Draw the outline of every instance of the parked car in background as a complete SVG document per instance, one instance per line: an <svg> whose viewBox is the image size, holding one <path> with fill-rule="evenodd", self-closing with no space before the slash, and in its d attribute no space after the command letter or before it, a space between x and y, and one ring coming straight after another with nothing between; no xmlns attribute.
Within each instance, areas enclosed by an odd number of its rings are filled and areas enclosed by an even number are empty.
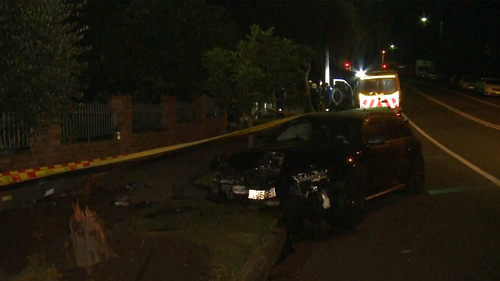
<svg viewBox="0 0 500 281"><path fill-rule="evenodd" d="M306 213L325 218L337 225L347 228L354 228L361 222L364 216L365 201L387 192L405 188L411 191L420 192L424 189L425 172L420 141L412 133L407 123L390 108L374 108L372 109L355 109L339 112L311 113L292 119L281 125L268 135L262 143L240 153L217 157L214 162L214 171L219 173L216 179L220 194L231 200L274 202L280 205L296 204Z"/></svg>
<svg viewBox="0 0 500 281"><path fill-rule="evenodd" d="M481 78L475 85L475 90L477 94L484 95L500 95L500 78Z"/></svg>
<svg viewBox="0 0 500 281"><path fill-rule="evenodd" d="M459 88L462 90L474 90L476 86L477 83L479 82L480 78L472 76L467 76L467 75L460 78L459 83Z"/></svg>
<svg viewBox="0 0 500 281"><path fill-rule="evenodd" d="M432 81L437 81L440 77L438 72L432 70L430 71L429 71L427 75L427 79L431 80Z"/></svg>
<svg viewBox="0 0 500 281"><path fill-rule="evenodd" d="M460 80L462 77L462 75L457 73L453 75L452 75L449 81L451 87L454 88L459 88L459 84Z"/></svg>

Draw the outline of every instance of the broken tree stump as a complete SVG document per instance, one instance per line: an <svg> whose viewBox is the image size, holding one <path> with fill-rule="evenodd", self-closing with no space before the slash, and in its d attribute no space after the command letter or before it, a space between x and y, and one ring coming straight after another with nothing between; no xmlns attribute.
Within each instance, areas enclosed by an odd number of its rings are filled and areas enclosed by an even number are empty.
<svg viewBox="0 0 500 281"><path fill-rule="evenodd" d="M90 272L91 266L109 257L111 254L106 241L105 234L102 227L102 220L97 216L95 212L90 210L88 205L83 212L80 208L77 200L77 203L73 205L74 212L70 219L69 223L71 231L71 235L77 266L85 268L89 274Z"/></svg>

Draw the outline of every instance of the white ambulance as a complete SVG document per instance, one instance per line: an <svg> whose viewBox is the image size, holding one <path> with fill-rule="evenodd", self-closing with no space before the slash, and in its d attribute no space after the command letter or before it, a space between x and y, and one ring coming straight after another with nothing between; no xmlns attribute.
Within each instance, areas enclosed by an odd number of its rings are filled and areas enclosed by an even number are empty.
<svg viewBox="0 0 500 281"><path fill-rule="evenodd" d="M398 75L396 71L384 70L379 71L361 72L357 74L358 82L355 88L354 101L355 107L361 108L388 107L400 112L401 89Z"/></svg>

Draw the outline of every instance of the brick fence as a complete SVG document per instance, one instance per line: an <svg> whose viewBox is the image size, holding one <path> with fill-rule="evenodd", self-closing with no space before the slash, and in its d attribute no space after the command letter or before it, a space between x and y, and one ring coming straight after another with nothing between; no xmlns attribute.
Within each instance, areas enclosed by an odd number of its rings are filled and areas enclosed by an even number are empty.
<svg viewBox="0 0 500 281"><path fill-rule="evenodd" d="M177 123L177 104L174 96L162 96L161 101L161 108L165 117L165 128L157 132L133 132L132 125L132 101L130 96L112 96L110 106L116 117L115 121L120 133L112 139L99 141L71 143L61 143L61 124L55 124L48 127L45 135L36 143L32 143L29 150L10 155L0 156L0 172L40 167L87 160L116 155L132 153L156 148L203 139L227 133L227 115L217 116L207 116L207 97L201 95L194 102L196 117L192 123Z"/></svg>

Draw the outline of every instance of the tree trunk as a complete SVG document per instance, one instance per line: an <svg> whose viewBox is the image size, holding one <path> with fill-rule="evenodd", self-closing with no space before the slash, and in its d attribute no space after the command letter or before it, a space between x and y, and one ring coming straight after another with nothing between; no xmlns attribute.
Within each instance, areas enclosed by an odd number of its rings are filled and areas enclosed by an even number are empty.
<svg viewBox="0 0 500 281"><path fill-rule="evenodd" d="M111 253L108 247L102 226L102 223L99 217L87 207L85 211L81 211L78 203L73 206L74 210L74 214L71 216L69 224L71 231L71 235L77 266L85 268L89 274L91 266L110 256Z"/></svg>
<svg viewBox="0 0 500 281"><path fill-rule="evenodd" d="M305 82L305 88L306 90L304 94L306 98L307 102L305 107L304 108L304 113L308 113L313 112L313 106L312 101L310 95L310 91L308 75L309 75L311 69L311 65L310 63L307 70L304 74Z"/></svg>

